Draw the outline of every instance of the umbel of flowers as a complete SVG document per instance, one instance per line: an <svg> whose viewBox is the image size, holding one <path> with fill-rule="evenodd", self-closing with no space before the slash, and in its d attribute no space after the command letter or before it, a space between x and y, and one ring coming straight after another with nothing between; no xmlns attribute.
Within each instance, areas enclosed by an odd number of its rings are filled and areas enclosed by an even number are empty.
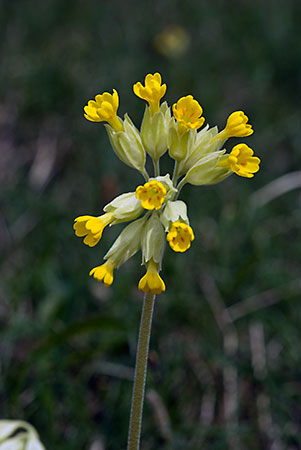
<svg viewBox="0 0 301 450"><path fill-rule="evenodd" d="M146 273L139 281L138 288L146 293L159 294L165 290L165 284L159 274L166 240L174 252L184 252L189 249L195 235L189 224L186 204L178 198L181 188L187 183L198 186L214 184L220 182L234 173L244 178L252 178L259 169L260 158L254 156L253 150L244 143L238 143L227 153L224 145L229 137L247 137L253 133L252 127L248 122L248 117L241 111L236 111L229 115L224 129L220 131L215 127L204 126L203 107L190 95L180 98L172 107L173 117L167 102L159 104L166 91L166 84L162 84L161 74L146 74L144 86L138 81L133 87L134 94L147 102L141 125L140 132L126 113L123 120L117 114L119 103L119 97L115 88L112 94L106 92L89 101L84 109L86 119L93 122L104 122L113 149L121 161L140 172L146 182L138 186L135 191L120 195L104 207L104 214L97 216L84 215L75 219L74 228L76 235L84 238L82 242L93 248L100 240L105 227L130 221L104 257L105 263L92 269L89 274L109 287L113 282L114 271L141 249L142 253L142 263L146 268ZM166 151L175 162L173 176L160 174L159 160ZM152 160L154 167L154 176L150 177L145 168L147 153Z"/></svg>

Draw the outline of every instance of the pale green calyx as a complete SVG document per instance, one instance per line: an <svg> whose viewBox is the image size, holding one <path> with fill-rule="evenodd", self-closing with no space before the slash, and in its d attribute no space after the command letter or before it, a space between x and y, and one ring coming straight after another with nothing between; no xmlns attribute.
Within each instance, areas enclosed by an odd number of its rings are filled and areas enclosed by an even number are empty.
<svg viewBox="0 0 301 450"><path fill-rule="evenodd" d="M185 159L190 152L195 140L196 134L197 134L196 130L188 130L183 134L179 134L178 129L178 124L173 117L170 122L170 127L168 137L169 155L178 162Z"/></svg>
<svg viewBox="0 0 301 450"><path fill-rule="evenodd" d="M114 219L110 225L114 225L126 221L130 221L135 219L141 215L144 210L142 206L140 201L136 197L135 192L126 193L121 195L117 197L103 208L105 212L109 212L114 211Z"/></svg>
<svg viewBox="0 0 301 450"><path fill-rule="evenodd" d="M195 165L190 168L181 183L189 183L193 185L200 185L211 184L210 179L215 176L215 169L221 155L225 154L225 150L220 150L222 151L217 151L206 155L199 159Z"/></svg>
<svg viewBox="0 0 301 450"><path fill-rule="evenodd" d="M160 269L165 245L165 234L164 230L157 213L154 212L146 223L142 233L141 241L142 255L142 264L146 264L149 260L153 259L154 262L159 264Z"/></svg>
<svg viewBox="0 0 301 450"><path fill-rule="evenodd" d="M145 175L145 164L146 156L145 152L139 132L132 122L128 115L126 113L123 123L124 130L118 131L117 132L109 125L105 125L112 146L117 156L126 164L131 167L136 169Z"/></svg>
<svg viewBox="0 0 301 450"><path fill-rule="evenodd" d="M161 156L165 153L168 147L168 141L169 125L171 118L171 114L170 109L167 104L167 102L165 102L160 106L159 110L152 115L149 106L146 106L144 115L141 126L141 136L143 144L146 150L153 159L154 161L158 161Z"/></svg>
<svg viewBox="0 0 301 450"><path fill-rule="evenodd" d="M160 220L164 227L166 232L168 232L174 222L180 222L185 223L189 225L189 220L187 214L187 205L182 201L178 200L176 201L168 201L165 207L163 212L160 216Z"/></svg>
<svg viewBox="0 0 301 450"><path fill-rule="evenodd" d="M194 141L188 150L186 158L180 162L179 167L179 175L186 173L192 167L204 156L209 153L212 153L221 149L220 141L216 141L212 142L212 140L216 135L218 131L216 127L209 129L209 124L205 128L197 133Z"/></svg>
<svg viewBox="0 0 301 450"><path fill-rule="evenodd" d="M104 257L105 261L109 259L118 268L134 255L140 248L143 228L144 228L146 220L146 215L144 217L133 222L126 226Z"/></svg>
<svg viewBox="0 0 301 450"><path fill-rule="evenodd" d="M211 172L210 176L208 176L206 185L207 184L216 184L224 180L234 173L232 172L234 171L221 167L217 167ZM220 161L222 159L221 157Z"/></svg>

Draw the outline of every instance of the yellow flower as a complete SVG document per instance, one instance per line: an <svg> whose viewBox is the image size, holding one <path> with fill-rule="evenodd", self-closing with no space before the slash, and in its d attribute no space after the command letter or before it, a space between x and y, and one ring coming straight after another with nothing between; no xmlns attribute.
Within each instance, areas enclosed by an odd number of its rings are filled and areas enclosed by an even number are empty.
<svg viewBox="0 0 301 450"><path fill-rule="evenodd" d="M102 233L105 227L114 220L114 215L112 211L101 216L97 217L86 215L77 217L73 226L76 236L81 237L85 236L83 243L90 247L94 247L98 243L102 236Z"/></svg>
<svg viewBox="0 0 301 450"><path fill-rule="evenodd" d="M177 103L173 104L173 113L175 118L178 122L179 126L178 130L179 134L183 134L185 130L192 129L196 129L200 128L203 124L206 118L202 117L203 110L199 103L194 99L192 95L188 95L188 96L180 98Z"/></svg>
<svg viewBox="0 0 301 450"><path fill-rule="evenodd" d="M153 115L159 111L159 104L161 99L164 95L166 91L166 84L161 85L162 79L160 73L156 73L153 75L148 73L145 78L145 88L139 81L133 85L133 90L136 96L148 102L150 107L151 115Z"/></svg>
<svg viewBox="0 0 301 450"><path fill-rule="evenodd" d="M166 189L162 183L155 180L151 180L142 186L138 186L136 190L136 198L141 200L141 204L144 209L151 210L155 209L159 210L164 202L164 197L167 193Z"/></svg>
<svg viewBox="0 0 301 450"><path fill-rule="evenodd" d="M226 158L221 160L217 165L217 167L223 167L231 170L238 175L243 177L252 178L256 172L260 171L259 170L260 158L252 156L254 153L252 149L245 144L239 144L232 148L231 152Z"/></svg>
<svg viewBox="0 0 301 450"><path fill-rule="evenodd" d="M89 272L89 275L94 277L97 281L101 282L102 281L106 287L108 287L112 285L113 281L113 271L115 267L115 265L109 258L107 262L102 265L94 268Z"/></svg>
<svg viewBox="0 0 301 450"><path fill-rule="evenodd" d="M117 116L117 111L119 104L119 99L117 91L113 88L113 94L106 92L100 95L96 95L95 100L89 100L88 105L84 107L85 114L84 115L87 120L94 122L99 122L104 121L110 124L113 129L117 132L123 130L123 126L121 121Z"/></svg>
<svg viewBox="0 0 301 450"><path fill-rule="evenodd" d="M248 118L243 111L235 111L228 117L225 129L219 133L212 139L211 143L217 139L225 140L231 137L246 137L250 135L254 132L251 125L246 122L248 122Z"/></svg>
<svg viewBox="0 0 301 450"><path fill-rule="evenodd" d="M180 222L174 222L171 227L170 231L167 235L167 240L171 248L176 252L184 252L190 248L191 243L194 239L194 234L192 228L188 225L184 223Z"/></svg>
<svg viewBox="0 0 301 450"><path fill-rule="evenodd" d="M149 292L154 295L158 295L166 290L165 284L158 272L159 263L155 263L152 259L146 264L147 268L147 272L140 280L138 285L138 289L146 293Z"/></svg>

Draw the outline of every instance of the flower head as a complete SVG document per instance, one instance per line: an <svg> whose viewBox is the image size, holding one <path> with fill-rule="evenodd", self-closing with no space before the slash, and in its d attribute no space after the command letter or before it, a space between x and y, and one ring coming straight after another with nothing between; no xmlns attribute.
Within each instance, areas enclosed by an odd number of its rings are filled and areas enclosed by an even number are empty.
<svg viewBox="0 0 301 450"><path fill-rule="evenodd" d="M148 102L151 110L151 115L152 115L159 111L159 104L161 99L164 95L166 91L166 84L161 85L162 79L160 73L156 73L153 75L148 73L145 78L145 88L139 81L133 85L133 90L136 96Z"/></svg>
<svg viewBox="0 0 301 450"><path fill-rule="evenodd" d="M217 139L225 140L231 137L246 137L252 134L253 130L251 125L246 122L248 122L248 118L243 111L235 111L228 117L225 129L223 130L214 137L211 142Z"/></svg>
<svg viewBox="0 0 301 450"><path fill-rule="evenodd" d="M228 118L224 130L218 132L217 126L210 128L208 124L200 130L205 121L202 106L190 95L181 98L172 106L173 116L171 118L171 109L165 101L160 106L160 101L167 89L159 73L146 75L144 85L138 82L132 88L136 96L148 101L140 129L136 127L127 113L122 120L117 116L119 100L116 90L98 95L85 106L85 116L88 120L96 122L107 122L105 126L113 149L121 161L140 172L145 180L135 191L120 195L103 208L105 213L99 217L89 216L81 216L75 219L74 228L76 235L84 238L84 243L92 247L98 243L106 226L126 222L130 222L119 235L104 257L105 263L92 269L89 273L97 280L103 282L106 287L113 283L113 271L121 266L140 250L142 254L142 264L146 266L146 273L139 281L139 289L147 293L159 294L165 290L165 284L159 274L167 241L174 252L182 253L189 249L194 238L194 233L189 224L186 204L178 198L183 186L188 183L196 186L217 184L234 173L250 179L259 169L260 159L255 156L253 150L243 143L236 145L228 155L223 143L230 137L246 137L254 132L243 111L234 111ZM175 161L173 176L160 172L160 159L168 149L169 156ZM153 162L154 172L150 175L146 166L147 153Z"/></svg>
<svg viewBox="0 0 301 450"><path fill-rule="evenodd" d="M102 236L103 231L106 226L114 220L114 215L112 211L101 216L97 217L86 215L77 217L73 227L75 231L76 236L81 237L85 236L83 243L90 247L94 247L98 243Z"/></svg>
<svg viewBox="0 0 301 450"><path fill-rule="evenodd" d="M136 190L136 195L137 199L141 200L141 204L144 209L151 210L155 209L159 210L164 202L164 196L166 195L167 191L162 183L155 180L151 180L142 186L138 186Z"/></svg>
<svg viewBox="0 0 301 450"><path fill-rule="evenodd" d="M195 130L200 128L203 124L206 118L202 117L203 110L199 103L194 99L192 95L188 95L188 96L180 98L177 103L173 104L173 112L174 116L180 125L179 134L181 134L189 129L193 129Z"/></svg>
<svg viewBox="0 0 301 450"><path fill-rule="evenodd" d="M121 121L117 116L117 111L119 104L119 99L117 91L113 88L113 94L106 92L100 95L101 94L96 95L95 100L89 100L88 105L84 107L85 114L84 115L87 120L94 122L99 122L103 121L109 123L116 132L123 130L123 126Z"/></svg>
<svg viewBox="0 0 301 450"><path fill-rule="evenodd" d="M166 290L165 284L158 272L159 264L154 262L152 259L146 264L147 268L147 272L140 280L138 285L138 289L146 293L150 292L150 293L158 295L162 293L162 292Z"/></svg>
<svg viewBox="0 0 301 450"><path fill-rule="evenodd" d="M108 287L112 285L113 281L113 271L115 267L115 264L109 259L107 262L102 265L94 268L90 271L89 275L94 277L97 281L101 282L102 281L106 287Z"/></svg>
<svg viewBox="0 0 301 450"><path fill-rule="evenodd" d="M170 231L167 235L167 240L171 248L176 252L184 252L190 248L191 243L194 239L194 234L192 228L188 225L184 223L178 222L174 222L171 227Z"/></svg>
<svg viewBox="0 0 301 450"><path fill-rule="evenodd" d="M234 147L229 155L224 155L227 157L219 162L217 166L225 168L231 170L238 175L244 177L248 178L252 178L256 172L260 171L259 170L260 158L252 156L254 153L252 149L245 144L239 144Z"/></svg>

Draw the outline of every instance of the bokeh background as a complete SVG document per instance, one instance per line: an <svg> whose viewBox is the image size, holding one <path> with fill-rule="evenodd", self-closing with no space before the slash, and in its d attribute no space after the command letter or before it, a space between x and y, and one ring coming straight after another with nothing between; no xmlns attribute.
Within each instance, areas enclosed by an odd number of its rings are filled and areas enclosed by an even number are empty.
<svg viewBox="0 0 301 450"><path fill-rule="evenodd" d="M247 113L256 132L245 141L262 160L261 171L251 180L233 176L221 184L209 187L185 186L182 192L196 237L190 250L182 255L166 250L162 274L168 290L156 301L142 435L142 450L202 450L247 449L296 450L301 448L300 256L301 182L300 170L301 8L300 0L186 0L139 1L71 0L4 0L0 2L1 65L0 102L0 235L1 253L0 320L1 326L0 417L27 420L37 428L47 450L118 450L126 447L133 369L142 298L136 286L144 271L138 254L117 272L113 287L108 289L88 277L89 270L99 262L123 226L107 229L100 244L91 250L73 235L72 220L81 214L97 214L115 195L132 190L143 181L138 173L122 164L113 153L103 125L90 123L83 118L83 106L98 93L116 88L120 96L120 116L127 112L139 127L145 103L133 95L132 85L149 73L160 72L168 87L165 98L171 105L182 96L192 94L202 104L207 122L222 128L229 113L242 109ZM166 156L163 161L164 171L172 171ZM238 141L234 139L227 142L228 150Z"/></svg>

